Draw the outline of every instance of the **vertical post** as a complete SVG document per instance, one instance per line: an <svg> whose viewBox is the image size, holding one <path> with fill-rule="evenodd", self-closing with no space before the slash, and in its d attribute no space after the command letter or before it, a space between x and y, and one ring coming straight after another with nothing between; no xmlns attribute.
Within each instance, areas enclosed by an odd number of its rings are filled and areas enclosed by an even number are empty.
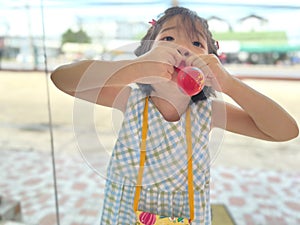
<svg viewBox="0 0 300 225"><path fill-rule="evenodd" d="M0 71L2 68L2 63L1 65L2 61L2 58L4 54L4 35L2 38L0 35Z"/></svg>
<svg viewBox="0 0 300 225"><path fill-rule="evenodd" d="M177 6L179 6L179 1L177 0L172 0L171 3L172 7Z"/></svg>
<svg viewBox="0 0 300 225"><path fill-rule="evenodd" d="M26 4L25 7L27 14L28 30L29 40L30 56L32 56L33 62L33 69L36 70L37 68L37 63L38 65L37 58L37 54L36 45L35 47L32 33L31 24L30 12L30 8L29 4Z"/></svg>

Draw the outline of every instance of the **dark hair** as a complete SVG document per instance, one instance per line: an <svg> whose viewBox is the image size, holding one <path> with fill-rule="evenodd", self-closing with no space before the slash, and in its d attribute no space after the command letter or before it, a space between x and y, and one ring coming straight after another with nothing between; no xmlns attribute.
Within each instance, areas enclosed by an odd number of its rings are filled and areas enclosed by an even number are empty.
<svg viewBox="0 0 300 225"><path fill-rule="evenodd" d="M186 28L190 31L192 31L188 34L193 36L197 33L196 26L195 26L197 22L200 22L205 36L207 37L208 53L210 54L214 54L218 56L217 52L218 48L216 42L213 38L211 33L209 30L207 21L203 18L199 17L196 12L190 10L186 8L177 6L173 7L167 9L164 13L160 15L156 23L149 28L145 36L142 38L140 46L134 51L135 55L138 56L142 55L149 51L152 47L153 42L160 31L164 23L166 22L175 16L180 15L182 19L182 22ZM205 86L201 92L196 95L192 96L192 101L196 102L200 100L204 100L208 97L214 95L214 92L211 87ZM138 84L142 91L149 95L153 89L151 85L145 84Z"/></svg>

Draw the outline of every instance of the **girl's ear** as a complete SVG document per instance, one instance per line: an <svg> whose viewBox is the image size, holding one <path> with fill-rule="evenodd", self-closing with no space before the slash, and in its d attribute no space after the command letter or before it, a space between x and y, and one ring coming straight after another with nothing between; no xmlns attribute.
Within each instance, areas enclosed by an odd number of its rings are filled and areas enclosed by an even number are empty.
<svg viewBox="0 0 300 225"><path fill-rule="evenodd" d="M216 48L218 51L219 49L219 42L217 41L216 40L214 44Z"/></svg>

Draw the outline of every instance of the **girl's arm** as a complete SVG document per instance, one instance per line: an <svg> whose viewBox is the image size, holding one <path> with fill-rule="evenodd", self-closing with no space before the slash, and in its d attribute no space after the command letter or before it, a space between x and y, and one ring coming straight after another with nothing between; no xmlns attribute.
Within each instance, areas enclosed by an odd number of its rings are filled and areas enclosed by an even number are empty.
<svg viewBox="0 0 300 225"><path fill-rule="evenodd" d="M102 87L106 85L109 86L108 80L113 76L119 78L118 82L114 80L111 81L112 86L123 86L129 83L135 77L131 76L122 76L123 73L131 72L129 66L131 62L130 60L118 61L111 61L89 60L84 60L77 62L63 65L54 70L51 76L52 81L54 82L57 87L63 91L83 91L96 88ZM120 78L124 78L122 80Z"/></svg>
<svg viewBox="0 0 300 225"><path fill-rule="evenodd" d="M134 73L129 69L133 68L129 66L131 62L129 61L117 61L113 62L107 61L89 60L85 60L79 62L63 65L54 70L51 76L53 83L62 91L75 97L79 98L98 104L106 106L113 107L123 110L125 106L126 101L117 101L120 103L116 105L116 99L119 94L123 90L122 96L126 99L129 95L129 91L126 85L131 83L134 78Z"/></svg>
<svg viewBox="0 0 300 225"><path fill-rule="evenodd" d="M221 102L216 101L213 104L214 113L213 111L212 125L215 126L224 128L229 131L244 135L271 141L286 141L294 138L298 136L299 130L295 121L282 107L269 98L258 92L236 78L230 75L223 67L217 58L212 55L206 55L201 59L206 63L202 66L208 75L207 79L209 85L212 85L216 90L221 91L233 99L240 107L237 107L227 103L225 103L226 114L225 119L226 121L224 125L224 120L220 114L219 116L217 111L223 107Z"/></svg>
<svg viewBox="0 0 300 225"><path fill-rule="evenodd" d="M157 44L151 51L144 55L132 60L112 61L86 60L58 67L51 75L51 78L55 85L61 90L73 96L87 100L91 102L111 107L115 107L120 109L124 109L129 92L128 84L137 82L150 84L161 81L159 78L169 79L174 70L173 66L177 64L180 56L176 49ZM115 99L119 96L121 96L121 101ZM122 95L120 91L124 91ZM115 102L119 102L118 106Z"/></svg>
<svg viewBox="0 0 300 225"><path fill-rule="evenodd" d="M267 97L257 97L256 100L247 98L245 92L234 97L230 94L228 94L232 99L239 103L240 107L227 103L222 102L218 100L213 100L213 111L212 126L222 128L234 133L265 140L272 141L286 141L294 138L298 136L298 128L295 121L284 109ZM246 89L251 88L247 86L248 87L242 90L247 92Z"/></svg>

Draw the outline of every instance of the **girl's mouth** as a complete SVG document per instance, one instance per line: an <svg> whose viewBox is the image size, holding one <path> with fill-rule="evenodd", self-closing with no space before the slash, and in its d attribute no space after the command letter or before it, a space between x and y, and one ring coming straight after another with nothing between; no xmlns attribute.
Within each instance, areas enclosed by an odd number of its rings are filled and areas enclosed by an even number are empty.
<svg viewBox="0 0 300 225"><path fill-rule="evenodd" d="M175 67L177 66L174 66L174 71L175 69L176 73L173 73L172 80L172 81L177 82L177 78L178 74L182 69L186 67L186 65L185 61L181 61L179 65L180 66Z"/></svg>
<svg viewBox="0 0 300 225"><path fill-rule="evenodd" d="M175 70L177 73L185 67L186 67L186 65L185 61L181 61L178 67L175 67Z"/></svg>

